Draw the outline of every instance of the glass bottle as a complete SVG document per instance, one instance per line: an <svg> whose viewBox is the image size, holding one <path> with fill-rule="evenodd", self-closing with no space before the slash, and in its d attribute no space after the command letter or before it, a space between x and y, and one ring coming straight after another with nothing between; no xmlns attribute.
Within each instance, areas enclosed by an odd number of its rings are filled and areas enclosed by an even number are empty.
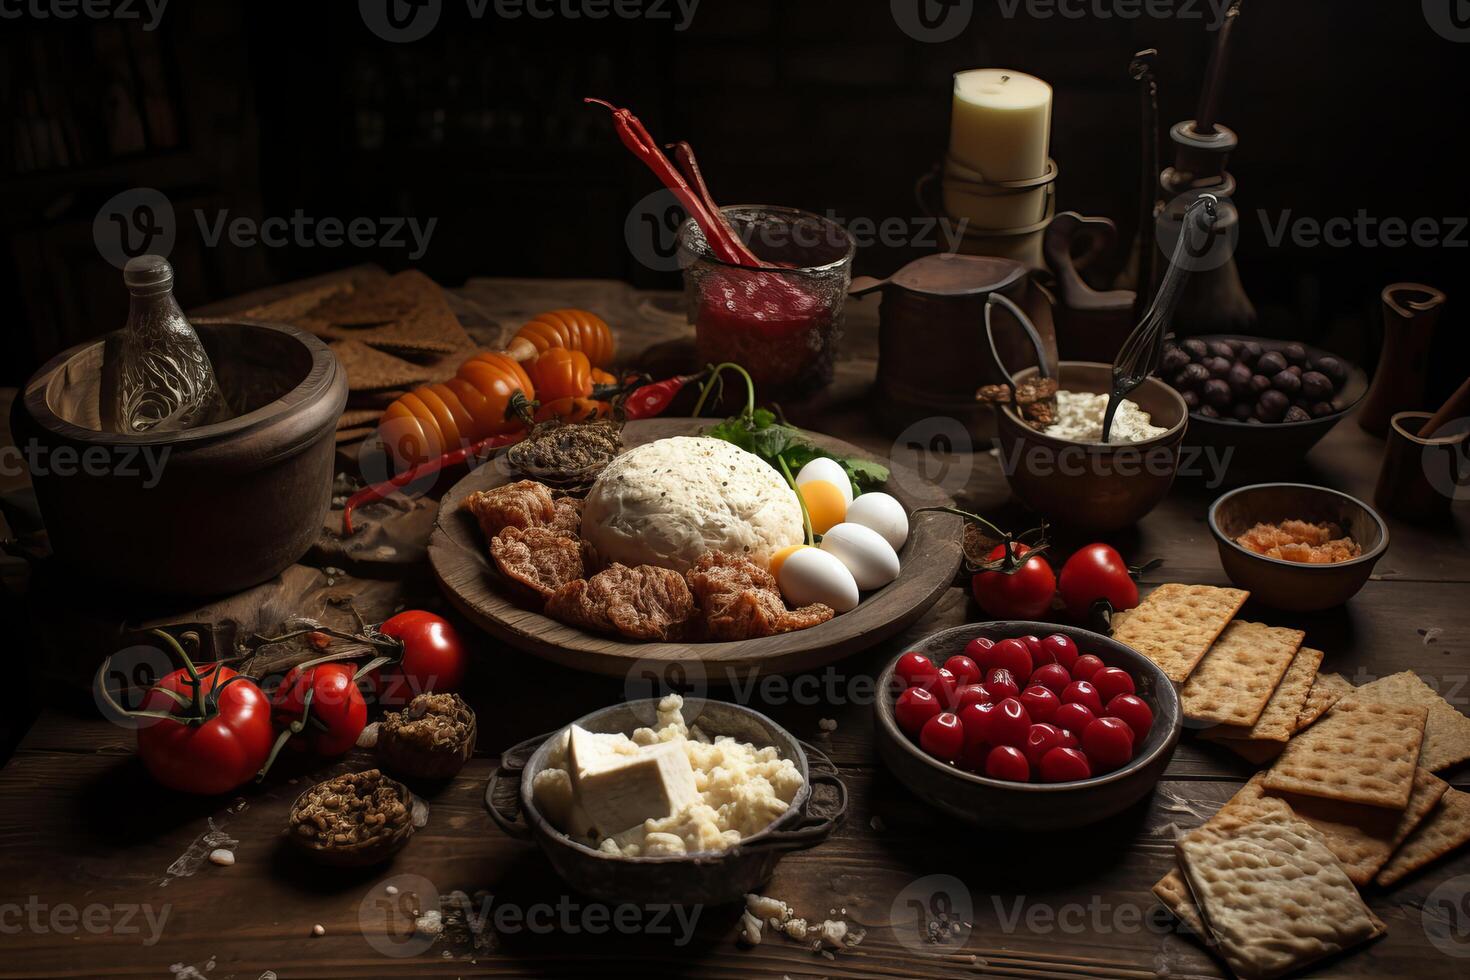
<svg viewBox="0 0 1470 980"><path fill-rule="evenodd" d="M129 318L123 332L110 338L104 349L100 412L104 430L133 434L152 431L179 431L216 420L222 404L212 365L200 339L173 296L174 271L164 257L150 254L131 258L124 268L124 280L131 294Z"/></svg>

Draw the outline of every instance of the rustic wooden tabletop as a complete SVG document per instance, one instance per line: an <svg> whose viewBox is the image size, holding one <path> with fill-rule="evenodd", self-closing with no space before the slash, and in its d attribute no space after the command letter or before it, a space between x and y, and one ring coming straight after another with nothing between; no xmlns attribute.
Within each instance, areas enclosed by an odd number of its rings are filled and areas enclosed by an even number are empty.
<svg viewBox="0 0 1470 980"><path fill-rule="evenodd" d="M300 863L280 843L287 810L308 779L366 764L364 752L313 773L247 788L228 800L188 799L159 790L134 760L131 734L82 711L48 706L0 774L1 977L165 976L203 978L642 974L655 976L1094 977L1221 976L1224 966L1158 908L1149 887L1172 866L1175 834L1208 818L1254 769L1232 754L1186 734L1154 795L1116 818L1073 832L1045 835L987 833L956 825L916 801L880 765L873 747L872 677L904 645L933 631L981 617L959 582L902 638L813 674L772 685L737 685L724 696L742 699L830 754L853 796L848 821L826 844L785 857L765 891L809 918L841 917L867 932L862 944L827 959L801 944L770 937L752 949L736 944L739 906L611 910L569 892L536 848L498 832L480 802L498 751L624 696L622 682L573 674L505 649L484 649L469 683L480 721L479 754L456 780L429 799L430 821L390 863L363 871L331 872ZM1243 616L1306 629L1309 643L1327 652L1324 668L1358 682L1412 668L1462 711L1470 704L1470 555L1465 508L1452 527L1429 531L1392 521L1393 546L1364 590L1345 607L1323 614L1297 616L1248 605ZM1390 929L1381 941L1315 968L1321 976L1464 976L1470 956L1470 907L1443 904L1443 895L1464 896L1470 883L1470 855L1463 853L1366 899ZM876 358L876 300L852 308L847 343L832 390L793 419L882 455L901 453L969 506L990 514L1013 515L997 460L985 451L942 455L880 435L868 417L867 394ZM630 351L683 333L677 298L603 282L476 280L460 292L493 314L516 315L528 308L592 304L612 311ZM1213 491L1181 483L1160 507L1116 542L1131 560L1164 559L1144 580L1226 584L1204 517ZM1345 421L1307 459L1304 479L1370 497L1382 444ZM458 917L433 941L413 933L414 904L464 891L483 926L478 933ZM960 931L935 942L918 924L923 908L952 908ZM233 849L237 863L225 868L201 860L218 841ZM1470 766L1440 774L1470 789Z"/></svg>

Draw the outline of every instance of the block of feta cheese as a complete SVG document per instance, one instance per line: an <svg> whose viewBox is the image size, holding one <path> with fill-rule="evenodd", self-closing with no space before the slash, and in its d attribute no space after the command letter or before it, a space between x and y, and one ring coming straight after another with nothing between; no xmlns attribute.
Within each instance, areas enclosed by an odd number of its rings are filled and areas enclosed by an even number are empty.
<svg viewBox="0 0 1470 980"><path fill-rule="evenodd" d="M589 752L575 753L575 800L586 814L599 836L609 837L643 824L644 820L667 818L700 799L693 771L682 745L677 743L661 743L641 748L634 754L611 753L597 756L589 762Z"/></svg>

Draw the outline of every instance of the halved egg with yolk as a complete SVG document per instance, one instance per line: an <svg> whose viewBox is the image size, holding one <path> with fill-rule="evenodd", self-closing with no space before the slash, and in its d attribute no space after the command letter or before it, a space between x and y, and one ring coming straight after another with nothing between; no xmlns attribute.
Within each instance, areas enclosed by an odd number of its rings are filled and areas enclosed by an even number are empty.
<svg viewBox="0 0 1470 980"><path fill-rule="evenodd" d="M789 556L797 551L811 546L803 544L798 544L785 547L776 552L771 558L768 569L773 578L779 578L780 571L781 567Z"/></svg>
<svg viewBox="0 0 1470 980"><path fill-rule="evenodd" d="M802 497L811 523L813 532L818 535L823 534L832 527L844 521L847 508L847 501L839 486L825 480L812 480L798 486L798 490Z"/></svg>

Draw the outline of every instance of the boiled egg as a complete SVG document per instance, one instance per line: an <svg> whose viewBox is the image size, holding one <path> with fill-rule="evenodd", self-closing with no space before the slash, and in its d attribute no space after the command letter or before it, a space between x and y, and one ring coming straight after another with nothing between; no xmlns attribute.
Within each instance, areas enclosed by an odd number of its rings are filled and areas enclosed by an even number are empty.
<svg viewBox="0 0 1470 980"><path fill-rule="evenodd" d="M847 507L847 503L838 487L826 480L814 480L797 486L813 531L817 535L824 534L829 528L844 521Z"/></svg>
<svg viewBox="0 0 1470 980"><path fill-rule="evenodd" d="M839 559L820 549L802 545L786 555L780 564L777 579L782 594L791 605L800 607L818 602L827 605L839 613L846 612L856 607L859 601L859 589L853 575Z"/></svg>
<svg viewBox="0 0 1470 980"><path fill-rule="evenodd" d="M836 557L846 567L861 590L865 591L883 587L896 579L900 571L900 564L896 551L883 536L873 529L860 524L845 522L833 527L822 536L821 550Z"/></svg>
<svg viewBox="0 0 1470 980"><path fill-rule="evenodd" d="M844 499L844 506L850 505L854 500L850 478L842 466L832 459L825 457L818 457L811 460L801 468L796 477L798 487L813 481L821 481L831 484L840 490Z"/></svg>
<svg viewBox="0 0 1470 980"><path fill-rule="evenodd" d="M910 528L908 516L902 504L891 495L880 492L870 492L861 495L848 506L846 520L869 528L880 534L895 551L901 549L908 537Z"/></svg>

